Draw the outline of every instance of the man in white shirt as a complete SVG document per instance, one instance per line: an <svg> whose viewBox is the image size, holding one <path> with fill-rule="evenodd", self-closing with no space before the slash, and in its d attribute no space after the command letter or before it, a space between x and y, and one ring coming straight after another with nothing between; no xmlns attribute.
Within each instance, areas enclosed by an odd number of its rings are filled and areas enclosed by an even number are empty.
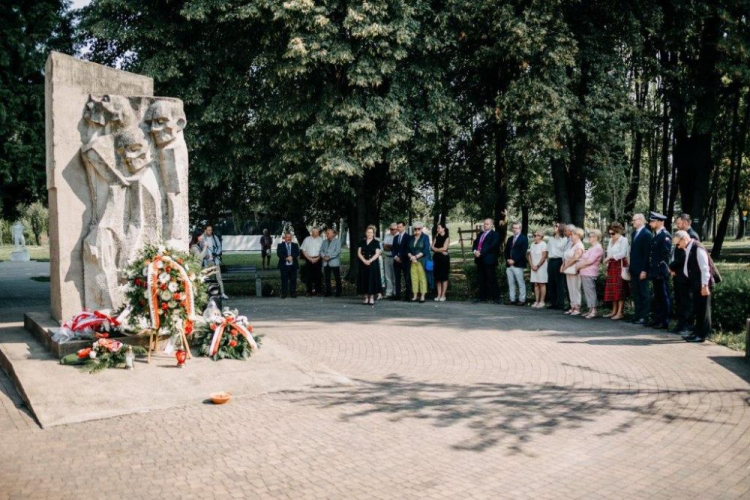
<svg viewBox="0 0 750 500"><path fill-rule="evenodd" d="M394 237L398 234L398 225L394 222L390 224L389 229L383 240L383 252L386 287L386 298L391 298L395 295L395 291L394 287L395 283L395 279L394 258L392 253L392 249Z"/></svg>
<svg viewBox="0 0 750 500"><path fill-rule="evenodd" d="M320 254L321 247L323 243L323 239L318 228L312 228L311 235L305 238L300 248L301 253L306 262L306 281L307 295L312 296L318 293L322 292L322 262Z"/></svg>
<svg viewBox="0 0 750 500"><path fill-rule="evenodd" d="M681 336L688 342L703 342L711 331L711 294L710 289L713 278L709 255L705 248L696 240L691 238L688 232L684 230L678 230L674 236L674 242L680 249L684 250L685 258L681 268L672 270L673 273L681 273L688 281L693 293L693 305L695 317L695 326L693 332Z"/></svg>

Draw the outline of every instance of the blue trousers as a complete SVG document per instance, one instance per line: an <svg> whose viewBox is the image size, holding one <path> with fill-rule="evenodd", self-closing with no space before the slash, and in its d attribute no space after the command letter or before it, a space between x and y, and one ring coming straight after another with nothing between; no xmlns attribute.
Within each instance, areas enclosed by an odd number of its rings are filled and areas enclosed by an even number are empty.
<svg viewBox="0 0 750 500"><path fill-rule="evenodd" d="M671 305L669 286L669 281L663 277L658 278L651 278L653 289L654 304L653 317L653 323L660 326L669 324Z"/></svg>

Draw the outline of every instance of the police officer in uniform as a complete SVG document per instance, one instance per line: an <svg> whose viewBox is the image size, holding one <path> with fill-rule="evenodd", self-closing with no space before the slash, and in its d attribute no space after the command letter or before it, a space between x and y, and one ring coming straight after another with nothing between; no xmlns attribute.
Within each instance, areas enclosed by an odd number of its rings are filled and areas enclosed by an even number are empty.
<svg viewBox="0 0 750 500"><path fill-rule="evenodd" d="M675 245L673 259L669 266L673 278L675 309L678 321L677 326L670 332L682 335L688 334L692 331L695 320L693 304L693 292L690 281L682 271L685 263L686 255L681 245L677 245L675 240ZM674 226L677 230L685 231L692 240L701 241L698 235L691 227L692 220L689 214L684 213L675 219Z"/></svg>
<svg viewBox="0 0 750 500"><path fill-rule="evenodd" d="M672 247L671 234L663 227L667 216L654 212L649 213L649 225L654 235L652 243L649 262L648 277L652 284L653 290L653 319L646 325L658 329L669 329L670 300L669 281L670 273L669 264Z"/></svg>

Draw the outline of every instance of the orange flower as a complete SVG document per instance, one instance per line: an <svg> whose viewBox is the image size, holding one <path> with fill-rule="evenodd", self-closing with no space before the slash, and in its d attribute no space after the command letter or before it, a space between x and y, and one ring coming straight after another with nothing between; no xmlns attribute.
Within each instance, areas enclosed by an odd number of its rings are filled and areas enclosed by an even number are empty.
<svg viewBox="0 0 750 500"><path fill-rule="evenodd" d="M231 347L236 347L237 345L237 341L233 339L234 340L230 340L229 345Z"/></svg>
<svg viewBox="0 0 750 500"><path fill-rule="evenodd" d="M214 331L215 331L217 327L216 324L211 324L210 327L211 330Z"/></svg>
<svg viewBox="0 0 750 500"><path fill-rule="evenodd" d="M174 293L173 296L173 300L177 301L181 300L181 296L180 293Z"/></svg>
<svg viewBox="0 0 750 500"><path fill-rule="evenodd" d="M77 352L77 356L79 359L83 359L89 357L89 355L92 349L90 348L85 348L78 351Z"/></svg>
<svg viewBox="0 0 750 500"><path fill-rule="evenodd" d="M162 310L167 310L168 308L168 304L166 302L162 302L161 306Z"/></svg>
<svg viewBox="0 0 750 500"><path fill-rule="evenodd" d="M106 339L110 336L109 335L108 333L96 333L95 336L95 338L100 339Z"/></svg>
<svg viewBox="0 0 750 500"><path fill-rule="evenodd" d="M167 266L165 269L166 274L167 273L171 273L172 270L171 267Z"/></svg>
<svg viewBox="0 0 750 500"><path fill-rule="evenodd" d="M231 330L230 334L235 337L238 335L236 330L232 329L234 330Z"/></svg>

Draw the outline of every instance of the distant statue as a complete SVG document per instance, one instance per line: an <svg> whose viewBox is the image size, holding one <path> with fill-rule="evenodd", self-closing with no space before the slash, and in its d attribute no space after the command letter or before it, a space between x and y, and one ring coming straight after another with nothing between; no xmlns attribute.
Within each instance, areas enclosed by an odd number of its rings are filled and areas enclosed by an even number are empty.
<svg viewBox="0 0 750 500"><path fill-rule="evenodd" d="M26 248L26 244L24 234L24 226L20 221L15 223L12 227L12 235L14 243L14 251L24 251Z"/></svg>

